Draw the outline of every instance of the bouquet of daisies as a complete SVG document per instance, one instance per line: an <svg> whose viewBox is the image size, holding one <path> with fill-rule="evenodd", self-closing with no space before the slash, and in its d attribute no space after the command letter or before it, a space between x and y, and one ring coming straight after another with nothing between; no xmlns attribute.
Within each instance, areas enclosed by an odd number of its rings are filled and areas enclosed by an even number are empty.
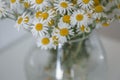
<svg viewBox="0 0 120 80"><path fill-rule="evenodd" d="M0 18L3 19L8 18L16 21L15 27L19 30L22 28L23 29L30 31L36 40L38 47L40 47L43 49L48 49L55 48L59 45L57 44L63 44L72 40L79 39L83 39L89 36L89 35L92 31L100 26L105 26L105 27L110 25L110 23L116 20L120 20L120 0L0 0Z"/></svg>

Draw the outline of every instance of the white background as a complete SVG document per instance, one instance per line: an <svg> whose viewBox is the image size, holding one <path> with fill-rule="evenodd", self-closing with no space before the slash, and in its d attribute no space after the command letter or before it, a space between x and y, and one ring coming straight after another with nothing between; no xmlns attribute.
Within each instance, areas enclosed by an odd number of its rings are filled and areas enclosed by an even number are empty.
<svg viewBox="0 0 120 80"><path fill-rule="evenodd" d="M32 44L32 43L36 43L35 42L31 35L22 30L19 33L17 30L14 26L14 22L13 21L5 20L4 21L0 21L0 80L26 80L25 76L24 67L24 59L27 52ZM120 23L113 23L110 27L104 28L100 29L102 30L97 31L99 35L105 49L107 54L108 72L108 80L120 80L120 27Z"/></svg>

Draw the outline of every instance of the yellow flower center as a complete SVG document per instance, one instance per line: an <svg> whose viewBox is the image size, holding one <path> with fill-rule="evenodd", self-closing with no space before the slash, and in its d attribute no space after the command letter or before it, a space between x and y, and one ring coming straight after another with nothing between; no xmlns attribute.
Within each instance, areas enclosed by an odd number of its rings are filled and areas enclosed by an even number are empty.
<svg viewBox="0 0 120 80"><path fill-rule="evenodd" d="M99 0L93 0L94 2L95 7L96 6L100 4Z"/></svg>
<svg viewBox="0 0 120 80"><path fill-rule="evenodd" d="M50 43L50 42L49 38L43 38L41 42L42 42L43 45L46 45Z"/></svg>
<svg viewBox="0 0 120 80"><path fill-rule="evenodd" d="M99 5L95 7L95 12L99 13L102 12L104 11L102 10L104 10L102 5Z"/></svg>
<svg viewBox="0 0 120 80"><path fill-rule="evenodd" d="M84 2L82 3L88 4L90 0L81 0Z"/></svg>
<svg viewBox="0 0 120 80"><path fill-rule="evenodd" d="M82 14L78 14L76 17L77 22L78 21L82 21L84 17Z"/></svg>
<svg viewBox="0 0 120 80"><path fill-rule="evenodd" d="M50 16L49 15L47 12L45 12L41 14L41 18L46 19Z"/></svg>
<svg viewBox="0 0 120 80"><path fill-rule="evenodd" d="M36 24L35 28L37 31L41 31L43 28L43 24L39 23L37 24Z"/></svg>
<svg viewBox="0 0 120 80"><path fill-rule="evenodd" d="M38 4L42 4L44 0L36 0L34 1Z"/></svg>
<svg viewBox="0 0 120 80"><path fill-rule="evenodd" d="M69 5L65 2L62 2L60 5L62 6L60 7L67 8L68 6Z"/></svg>
<svg viewBox="0 0 120 80"><path fill-rule="evenodd" d="M85 26L83 24L80 28L80 29L83 33L85 30Z"/></svg>
<svg viewBox="0 0 120 80"><path fill-rule="evenodd" d="M35 14L36 18L40 18L42 13L43 12L40 11L36 12L36 16Z"/></svg>
<svg viewBox="0 0 120 80"><path fill-rule="evenodd" d="M25 8L29 8L30 6L31 5L27 2L24 2L24 6Z"/></svg>
<svg viewBox="0 0 120 80"><path fill-rule="evenodd" d="M104 27L108 27L110 24L106 22L101 25Z"/></svg>
<svg viewBox="0 0 120 80"><path fill-rule="evenodd" d="M27 17L29 16L25 17L24 22L27 23L29 22L29 17Z"/></svg>
<svg viewBox="0 0 120 80"><path fill-rule="evenodd" d="M62 20L63 18L63 22L68 23L70 23L70 16L68 15L64 15L66 16L63 16Z"/></svg>
<svg viewBox="0 0 120 80"><path fill-rule="evenodd" d="M60 29L60 35L63 36L67 36L69 34L69 30L66 28L62 28L64 29Z"/></svg>
<svg viewBox="0 0 120 80"><path fill-rule="evenodd" d="M11 3L15 3L17 1L15 0L10 0Z"/></svg>
<svg viewBox="0 0 120 80"><path fill-rule="evenodd" d="M18 17L17 23L20 24L22 23L23 19L21 16L19 19Z"/></svg>

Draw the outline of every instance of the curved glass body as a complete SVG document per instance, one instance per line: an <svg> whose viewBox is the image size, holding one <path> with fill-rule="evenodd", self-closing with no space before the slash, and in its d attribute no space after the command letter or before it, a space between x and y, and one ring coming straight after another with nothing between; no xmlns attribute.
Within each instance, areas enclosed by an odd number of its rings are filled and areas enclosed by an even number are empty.
<svg viewBox="0 0 120 80"><path fill-rule="evenodd" d="M82 40L78 40L67 43L64 45L59 44L57 50L52 49L50 50L42 50L39 48L33 46L26 57L25 62L25 68L27 79L28 80L106 80L106 60L105 53L100 41L94 33L88 37L90 38L80 41Z"/></svg>

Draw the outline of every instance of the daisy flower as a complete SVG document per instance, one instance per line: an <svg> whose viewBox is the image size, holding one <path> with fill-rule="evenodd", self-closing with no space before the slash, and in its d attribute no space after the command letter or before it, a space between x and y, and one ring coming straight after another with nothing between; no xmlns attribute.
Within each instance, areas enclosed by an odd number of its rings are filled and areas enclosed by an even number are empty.
<svg viewBox="0 0 120 80"><path fill-rule="evenodd" d="M86 12L82 10L78 10L78 11L73 12L71 19L71 23L73 26L77 25L77 27L84 25L85 26L89 24L89 19L87 14L84 13Z"/></svg>
<svg viewBox="0 0 120 80"><path fill-rule="evenodd" d="M53 42L52 44L52 39L48 36L42 36L38 38L37 41L37 46L40 47L42 48L40 49L50 49L54 47Z"/></svg>
<svg viewBox="0 0 120 80"><path fill-rule="evenodd" d="M23 16L19 16L17 20L16 21L15 27L18 29L18 32L22 26L23 28Z"/></svg>
<svg viewBox="0 0 120 80"><path fill-rule="evenodd" d="M40 19L41 17L42 11L39 10L35 12L35 17L36 19Z"/></svg>
<svg viewBox="0 0 120 80"><path fill-rule="evenodd" d="M32 5L32 8L36 9L34 10L39 10L43 11L48 5L49 7L49 2L48 1L50 0L30 0Z"/></svg>
<svg viewBox="0 0 120 80"><path fill-rule="evenodd" d="M102 17L107 17L105 13L104 12L105 8L101 5L99 5L95 6L95 8L93 10L93 18L98 19L96 18L100 19Z"/></svg>
<svg viewBox="0 0 120 80"><path fill-rule="evenodd" d="M66 13L70 14L74 8L72 3L69 2L65 0L56 0L54 4L56 11L58 11L60 15L61 14L66 14Z"/></svg>
<svg viewBox="0 0 120 80"><path fill-rule="evenodd" d="M77 29L78 34L81 34L85 32L88 33L91 31L89 27L90 26L85 26L83 25L78 28Z"/></svg>
<svg viewBox="0 0 120 80"><path fill-rule="evenodd" d="M24 8L29 9L31 6L31 4L29 0L25 0L23 3Z"/></svg>
<svg viewBox="0 0 120 80"><path fill-rule="evenodd" d="M77 2L80 7L87 10L91 9L92 6L93 8L94 2L93 0L78 0L78 2Z"/></svg>
<svg viewBox="0 0 120 80"><path fill-rule="evenodd" d="M55 17L55 13L52 9L41 13L40 18L46 21L46 23L48 23ZM38 17L39 17L39 16L38 15Z"/></svg>
<svg viewBox="0 0 120 80"><path fill-rule="evenodd" d="M63 43L67 42L68 38L69 40L71 35L72 37L74 34L74 33L69 24L62 23L58 23L58 29L56 31L57 34L55 35L58 37L58 41L61 43Z"/></svg>
<svg viewBox="0 0 120 80"><path fill-rule="evenodd" d="M36 19L33 23L32 27L31 25L32 29L31 31L33 35L33 36L37 37L45 35L45 34L49 32L46 30L48 30L46 22L41 19L39 20L40 19Z"/></svg>
<svg viewBox="0 0 120 80"><path fill-rule="evenodd" d="M71 16L69 15L65 15L61 17L60 22L61 22L65 23L70 24L71 20Z"/></svg>
<svg viewBox="0 0 120 80"><path fill-rule="evenodd" d="M21 27L24 28L26 28L26 25L28 27L27 23L28 25L30 22L30 14L29 14L26 12L24 12L22 16L19 16L16 22L15 26L18 30L19 31Z"/></svg>

